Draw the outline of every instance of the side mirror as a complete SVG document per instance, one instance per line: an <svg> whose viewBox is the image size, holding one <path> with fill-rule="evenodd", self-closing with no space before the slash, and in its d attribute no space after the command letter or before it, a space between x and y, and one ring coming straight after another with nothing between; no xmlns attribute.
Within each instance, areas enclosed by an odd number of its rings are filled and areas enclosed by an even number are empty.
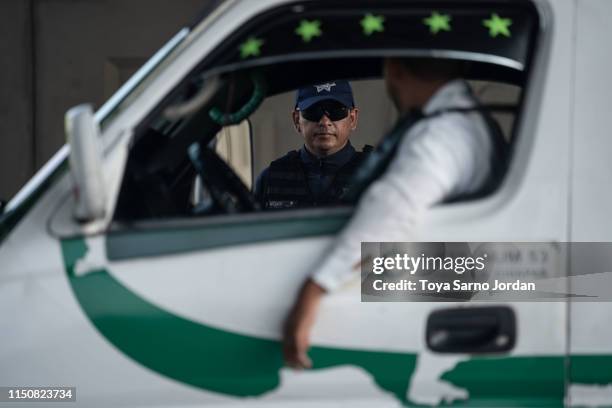
<svg viewBox="0 0 612 408"><path fill-rule="evenodd" d="M70 149L70 168L74 183L75 205L73 215L78 222L88 222L103 218L105 213L105 191L102 170L102 152L99 129L94 117L92 106L88 104L83 104L72 108L65 114L65 130Z"/></svg>

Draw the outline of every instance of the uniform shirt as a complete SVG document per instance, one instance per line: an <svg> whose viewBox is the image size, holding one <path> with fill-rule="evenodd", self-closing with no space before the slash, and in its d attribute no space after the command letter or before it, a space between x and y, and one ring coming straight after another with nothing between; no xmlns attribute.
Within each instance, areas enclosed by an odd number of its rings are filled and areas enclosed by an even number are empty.
<svg viewBox="0 0 612 408"><path fill-rule="evenodd" d="M343 148L334 154L320 158L314 155L303 146L300 151L300 158L303 164L308 181L309 188L315 200L329 188L338 170L350 161L355 153L355 148L348 142Z"/></svg>
<svg viewBox="0 0 612 408"><path fill-rule="evenodd" d="M313 154L303 145L299 152L300 160L302 163L307 180L309 189L315 201L324 193L328 190L338 171L352 159L356 152L353 146L348 142L342 149L335 153L325 157L319 158ZM255 188L255 195L258 201L263 201L263 196L265 188L268 184L269 167L262 171L256 181Z"/></svg>
<svg viewBox="0 0 612 408"><path fill-rule="evenodd" d="M360 250L361 242L408 241L423 212L435 204L454 197L475 192L485 185L491 172L491 157L494 153L492 138L480 112L448 112L423 119L407 130L398 147L397 153L384 174L367 189L357 206L354 216L340 235L335 246L312 276L314 281L328 291L332 291L357 276L353 268L361 259ZM425 116L450 108L469 108L477 105L468 84L462 80L454 80L444 85L434 94L423 108Z"/></svg>

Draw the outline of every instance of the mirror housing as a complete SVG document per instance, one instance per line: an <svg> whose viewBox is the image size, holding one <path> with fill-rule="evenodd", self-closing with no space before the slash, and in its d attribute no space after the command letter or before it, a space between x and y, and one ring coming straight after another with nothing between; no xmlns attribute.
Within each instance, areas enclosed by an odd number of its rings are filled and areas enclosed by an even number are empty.
<svg viewBox="0 0 612 408"><path fill-rule="evenodd" d="M88 222L102 219L105 214L105 191L102 170L102 160L103 156L100 139L100 131L95 119L92 106L88 104L82 104L69 109L65 116L65 130L68 143L70 147L70 170L73 178L74 186L75 206L73 212L74 218L80 222Z"/></svg>

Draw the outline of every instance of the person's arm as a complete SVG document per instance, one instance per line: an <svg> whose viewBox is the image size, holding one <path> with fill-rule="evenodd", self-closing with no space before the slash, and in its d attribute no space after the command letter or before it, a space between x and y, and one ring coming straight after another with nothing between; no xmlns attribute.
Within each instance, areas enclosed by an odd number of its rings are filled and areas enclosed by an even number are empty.
<svg viewBox="0 0 612 408"><path fill-rule="evenodd" d="M454 192L464 179L472 176L475 162L482 149L475 148L474 143L481 140L451 127L440 126L434 130L424 126L419 133L411 134L400 144L397 155L384 175L369 187L360 202L352 219L337 240L337 244L302 289L293 309L301 313L290 313L284 336L293 347L285 349L285 358L288 363L302 367L308 367L307 351L309 344L310 329L313 324L320 299L324 293L333 291L355 277L361 261L361 242L406 241L425 210ZM312 291L313 284L320 289L314 296L302 296L303 291ZM486 146L483 158L488 157Z"/></svg>
<svg viewBox="0 0 612 408"><path fill-rule="evenodd" d="M283 356L288 366L299 369L311 368L312 364L306 352L309 347L309 340L311 328L314 323L316 315L321 299L325 292L323 288L309 278L304 283L299 293L298 297L285 322L283 329Z"/></svg>

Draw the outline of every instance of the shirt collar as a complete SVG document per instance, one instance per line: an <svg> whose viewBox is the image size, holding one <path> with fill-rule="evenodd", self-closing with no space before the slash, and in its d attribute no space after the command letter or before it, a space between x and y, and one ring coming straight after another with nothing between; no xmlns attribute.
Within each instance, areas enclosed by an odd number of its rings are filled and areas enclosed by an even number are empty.
<svg viewBox="0 0 612 408"><path fill-rule="evenodd" d="M447 83L437 90L425 105L422 112L427 115L440 110L450 108L469 108L475 106L475 101L469 84L465 80L457 79Z"/></svg>

